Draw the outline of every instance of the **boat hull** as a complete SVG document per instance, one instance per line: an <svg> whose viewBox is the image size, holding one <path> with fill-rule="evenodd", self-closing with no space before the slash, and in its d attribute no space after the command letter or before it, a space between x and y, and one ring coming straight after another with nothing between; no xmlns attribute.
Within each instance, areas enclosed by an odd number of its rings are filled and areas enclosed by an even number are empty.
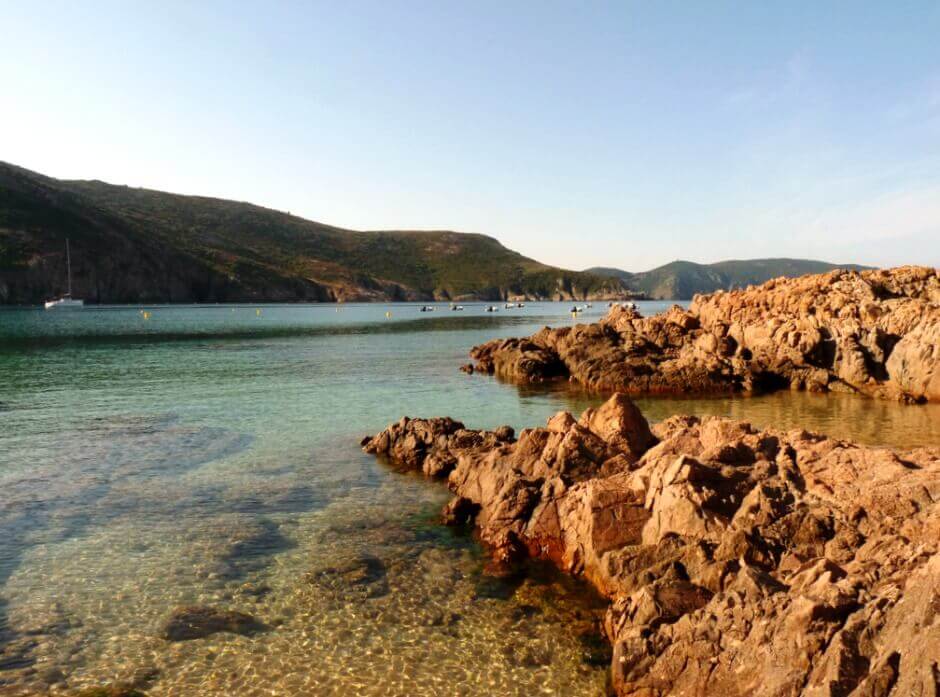
<svg viewBox="0 0 940 697"><path fill-rule="evenodd" d="M84 305L83 301L67 298L62 298L55 300L47 301L45 304L45 310L71 310L82 309Z"/></svg>

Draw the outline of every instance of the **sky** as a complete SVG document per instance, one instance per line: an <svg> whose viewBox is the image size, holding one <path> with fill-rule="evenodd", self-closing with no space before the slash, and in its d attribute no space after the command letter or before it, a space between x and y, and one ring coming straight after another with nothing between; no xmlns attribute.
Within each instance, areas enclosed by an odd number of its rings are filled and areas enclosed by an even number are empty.
<svg viewBox="0 0 940 697"><path fill-rule="evenodd" d="M0 0L0 159L59 178L85 179L248 201L330 224L357 229L447 229L488 234L530 257L571 269L600 265L639 271L676 259L709 262L732 258L788 256L887 266L909 262L940 266L940 2L567 2L480 1L177 2L29 2Z"/></svg>

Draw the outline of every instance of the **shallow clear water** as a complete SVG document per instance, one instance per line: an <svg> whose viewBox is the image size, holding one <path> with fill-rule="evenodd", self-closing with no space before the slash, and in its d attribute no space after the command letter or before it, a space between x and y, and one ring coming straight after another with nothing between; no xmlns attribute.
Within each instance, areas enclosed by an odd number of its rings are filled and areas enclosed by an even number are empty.
<svg viewBox="0 0 940 697"><path fill-rule="evenodd" d="M603 694L606 672L592 631L600 606L584 588L546 569L532 569L526 577L498 580L483 575L483 558L471 538L439 526L434 517L448 496L445 487L390 470L359 451L358 441L404 415L450 415L476 427L536 425L561 408L577 412L604 399L560 385L521 388L457 371L471 346L493 337L528 334L544 325L572 322L568 304L540 303L488 315L481 306L422 313L411 305L154 307L86 309L80 312L0 311L0 692L60 691L118 680L134 680L154 694L478 695ZM676 413L718 413L777 427L802 427L877 444L937 444L940 412L936 406L909 407L848 397L782 393L759 398L636 400L652 421ZM252 637L225 633L179 643L160 638L161 627L176 606L195 604L250 613L266 626ZM361 584L355 575L371 564L381 570ZM642 303L645 314L665 308L666 303ZM600 302L586 317L603 314Z"/></svg>

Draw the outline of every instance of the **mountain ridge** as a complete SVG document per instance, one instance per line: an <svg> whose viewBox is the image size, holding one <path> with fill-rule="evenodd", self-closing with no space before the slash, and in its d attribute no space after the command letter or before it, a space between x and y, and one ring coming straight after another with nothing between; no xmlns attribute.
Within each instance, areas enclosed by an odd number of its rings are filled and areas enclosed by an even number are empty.
<svg viewBox="0 0 940 697"><path fill-rule="evenodd" d="M780 257L779 258L735 259L705 264L682 260L677 260L645 272L631 272L611 267L591 267L584 272L604 275L622 281L627 287L652 299L690 300L697 294L761 284L773 278L784 276L791 277L827 272L835 269L864 270L874 268L856 264L838 264L817 260Z"/></svg>

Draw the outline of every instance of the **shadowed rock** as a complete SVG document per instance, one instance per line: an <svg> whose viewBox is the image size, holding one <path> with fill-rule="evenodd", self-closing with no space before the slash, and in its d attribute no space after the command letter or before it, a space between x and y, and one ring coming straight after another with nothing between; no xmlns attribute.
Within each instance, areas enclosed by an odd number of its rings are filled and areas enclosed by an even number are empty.
<svg viewBox="0 0 940 697"><path fill-rule="evenodd" d="M936 269L911 266L885 270L831 272L824 274L772 280L756 287L695 297L687 311L676 306L664 313L645 319L632 307L614 306L605 318L594 324L543 330L526 339L498 339L473 348L470 354L475 363L468 372L492 373L517 382L535 382L566 377L593 389L640 393L768 391L782 388L850 392L905 401L940 400L940 278Z"/></svg>
<svg viewBox="0 0 940 697"><path fill-rule="evenodd" d="M336 596L350 600L359 600L384 596L389 592L385 562L373 555L364 553L355 553L334 564L308 573L305 579L310 583Z"/></svg>
<svg viewBox="0 0 940 697"><path fill-rule="evenodd" d="M546 559L591 583L611 601L603 627L612 645L612 685L617 694L653 696L680 694L736 696L819 695L936 695L940 641L940 449L893 450L865 447L801 431L760 430L728 419L675 416L651 428L625 395L616 395L598 409L588 409L579 420L564 412L550 418L546 428L524 429L514 441L457 426L449 420L406 419L363 443L366 450L445 479L456 496L444 515L451 522L472 521L495 560ZM449 463L446 468L427 467L427 461Z"/></svg>
<svg viewBox="0 0 940 697"><path fill-rule="evenodd" d="M219 632L227 632L244 635L251 635L264 630L265 625L252 616L241 612L198 606L176 608L160 630L160 636L168 641L182 641L203 638Z"/></svg>
<svg viewBox="0 0 940 697"><path fill-rule="evenodd" d="M75 692L69 693L74 697L147 697L145 693L131 685L117 683L104 686L86 688Z"/></svg>

